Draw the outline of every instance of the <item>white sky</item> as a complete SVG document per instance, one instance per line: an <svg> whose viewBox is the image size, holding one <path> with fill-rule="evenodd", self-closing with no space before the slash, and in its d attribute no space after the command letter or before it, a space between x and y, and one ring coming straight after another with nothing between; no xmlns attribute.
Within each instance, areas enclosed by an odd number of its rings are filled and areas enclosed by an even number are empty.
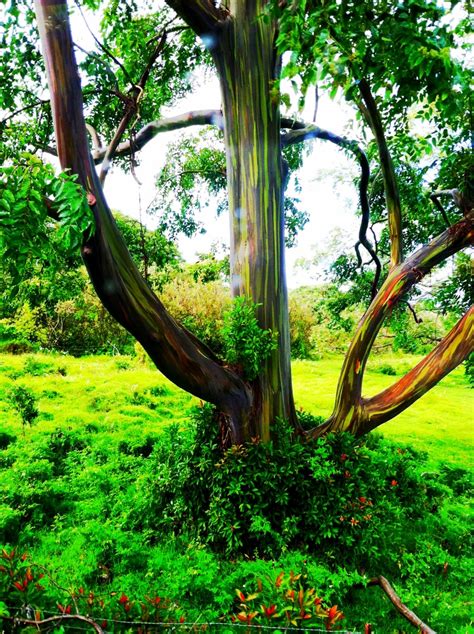
<svg viewBox="0 0 474 634"><path fill-rule="evenodd" d="M289 287L294 287L315 282L314 276L295 264L300 258L311 259L315 251L322 252L335 228L342 227L349 244L356 242L359 221L355 214L358 207L357 191L350 178L358 173L358 166L334 145L323 141L314 141L312 154L307 157L298 175L302 189L300 195L301 207L309 212L310 220L299 236L296 246L287 250L287 270ZM144 212L156 194L154 182L164 161L168 143L175 142L184 134L191 134L200 128L196 127L188 130L160 134L143 148L139 155L140 164L135 171L140 187L132 176L123 172L116 166L110 171L105 184L105 192L110 208L139 219L141 206L143 222L153 228L153 218L145 216ZM181 237L178 242L179 249L185 259L191 261L196 260L196 254L209 251L213 243L228 244L229 238L228 216L224 213L219 219L210 210L203 222L207 230L205 234L190 238ZM163 116L175 115L190 110L220 108L220 96L217 78L207 73L202 78L196 77L196 88L194 92L168 110L163 112ZM350 126L355 125L353 112L347 107L323 97L319 100L317 124L335 133L352 137ZM87 50L94 50L96 46L81 17L76 13L71 19L74 40ZM90 27L99 36L98 18L87 11L87 20ZM301 118L311 120L315 102L309 99L306 111L302 113Z"/></svg>
<svg viewBox="0 0 474 634"><path fill-rule="evenodd" d="M352 242L356 241L359 221L354 212L358 206L357 192L351 181L351 174L357 174L358 167L335 146L325 141L312 142L313 150L300 171L299 176L302 191L299 195L302 207L310 213L310 220L298 238L297 246L287 250L288 283L292 287L314 282L314 278L294 264L301 258L311 258L315 248L321 251L335 227L343 227L352 237ZM160 134L144 147L139 156L140 164L135 171L141 187L132 176L124 173L117 167L113 168L105 183L105 192L110 207L138 219L141 199L142 214L156 194L154 183L165 157L168 143L178 140L185 133L192 133L200 128L191 128L190 132L178 131ZM224 213L220 218L210 211L205 221L206 233L189 238L179 238L179 249L186 260L196 260L196 253L208 252L213 243L229 243L228 215ZM220 97L217 79L208 77L197 90L168 111L163 112L163 116L199 109L220 108ZM334 103L322 98L318 108L318 125L339 134L347 133L347 127L351 112ZM142 221L152 226L153 218L142 215ZM334 169L339 176L345 176L344 181L336 181ZM312 112L313 104L308 104L307 112Z"/></svg>

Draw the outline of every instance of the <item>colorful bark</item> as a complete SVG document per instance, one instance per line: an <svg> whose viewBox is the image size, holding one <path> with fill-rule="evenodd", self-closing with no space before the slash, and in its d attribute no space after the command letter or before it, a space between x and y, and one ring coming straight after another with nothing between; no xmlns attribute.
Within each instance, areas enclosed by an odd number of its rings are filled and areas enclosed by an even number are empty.
<svg viewBox="0 0 474 634"><path fill-rule="evenodd" d="M362 110L373 132L378 148L381 168L383 177L386 202L387 207L391 254L390 255L390 263L391 267L398 265L402 260L402 219L400 198L399 194L397 181L393 164L386 139L382 122L376 103L367 81L363 79L359 83L359 87L365 106Z"/></svg>
<svg viewBox="0 0 474 634"><path fill-rule="evenodd" d="M279 416L296 423L291 384L289 330L284 260L283 219L284 169L282 164L279 105L271 93L281 62L274 51L275 25L258 19L266 0L231 0L221 9L208 0L166 0L205 40L217 66L222 90L231 230L231 269L233 294L250 296L258 305L260 324L279 333L279 347L266 363L259 378L249 385L227 367L204 345L172 319L135 268L106 203L88 148L80 85L68 21L66 0L35 0L50 87L58 154L63 168L73 171L88 194L96 225L95 235L85 237L82 253L92 281L104 305L119 322L141 342L159 369L180 387L216 405L230 429L230 441L238 443L258 434L264 441L270 439L272 422ZM391 418L415 401L469 354L473 346L473 315L470 311L428 357L396 384L373 398L362 399L362 381L367 359L384 319L412 286L441 261L474 241L472 217L468 216L402 263L395 265L359 325L343 365L333 414L328 421L308 434L314 437L332 431L351 431L358 436ZM399 262L401 251L399 207L395 208L389 225L393 243L392 263ZM382 164L393 171L381 150Z"/></svg>
<svg viewBox="0 0 474 634"><path fill-rule="evenodd" d="M176 384L198 397L216 404L234 425L233 434L234 442L240 439L239 430L235 424L250 407L252 402L250 390L236 374L222 365L208 348L174 321L140 275L130 256L107 205L89 152L83 112L82 96L69 25L66 0L36 0L36 9L44 56L48 73L58 153L62 168L78 175L78 180L88 193L96 225L94 236L87 236L81 251L90 277L101 300L110 313L142 344L159 369Z"/></svg>
<svg viewBox="0 0 474 634"><path fill-rule="evenodd" d="M365 367L376 337L385 319L413 285L417 283L435 266L464 247L474 244L474 232L472 216L464 219L443 233L392 270L360 322L344 361L338 385L334 410L327 422L310 432L313 437L332 431L348 431L360 436L393 417L423 395L435 384L469 355L473 348L472 325L473 315L470 311L440 344L421 363L390 389L370 399L362 399L362 385Z"/></svg>
<svg viewBox="0 0 474 634"><path fill-rule="evenodd" d="M266 363L254 387L256 406L251 414L252 423L246 430L246 437L257 435L267 441L270 437L270 426L277 416L295 421L291 382L289 328L284 249L284 178L281 154L279 105L270 92L279 72L279 61L274 48L275 25L258 18L266 4L264 0L252 2L237 0L229 4L231 17L221 25L211 52L217 67L222 91L231 237L231 281L233 296L246 295L258 305L258 316L261 327L278 332L280 343Z"/></svg>

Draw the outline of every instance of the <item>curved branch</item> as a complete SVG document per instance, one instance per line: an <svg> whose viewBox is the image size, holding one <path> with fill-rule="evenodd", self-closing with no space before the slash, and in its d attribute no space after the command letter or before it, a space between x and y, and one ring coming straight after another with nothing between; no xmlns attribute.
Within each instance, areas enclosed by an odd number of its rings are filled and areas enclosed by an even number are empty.
<svg viewBox="0 0 474 634"><path fill-rule="evenodd" d="M217 25L222 21L227 18L228 14L224 8L218 8L212 0L165 0L167 5L175 11L182 19L189 26L193 29L196 34L202 37L208 36L215 32Z"/></svg>
<svg viewBox="0 0 474 634"><path fill-rule="evenodd" d="M286 133L282 136L282 144L286 146L307 140L307 139L316 138L329 141L352 152L356 156L361 168L361 176L359 184L359 192L362 215L359 233L359 240L355 247L360 267L362 263L358 247L361 243L371 256L376 268L374 280L372 286L372 299L375 297L382 269L381 264L375 249L367 238L367 231L369 227L370 215L370 207L367 193L370 176L370 168L368 160L365 154L356 142L337 135L313 125L305 125L298 122L291 123L291 120L282 119L282 127L293 127L290 131Z"/></svg>
<svg viewBox="0 0 474 634"><path fill-rule="evenodd" d="M361 104L360 110L366 119L374 135L378 148L384 182L385 193L388 213L391 253L391 268L402 262L402 236L401 205L397 181L391 157L386 140L381 118L378 108L367 81L363 78L358 85L364 104Z"/></svg>
<svg viewBox="0 0 474 634"><path fill-rule="evenodd" d="M133 138L133 140L128 140L118 144L114 154L116 156L127 156L135 153L140 150L159 133L166 132L198 125L215 125L222 129L223 126L221 110L198 110L196 111L191 111L173 117L165 118L150 122L141 129ZM103 148L100 150L95 150L92 155L95 163L100 163L105 157L106 150Z"/></svg>
<svg viewBox="0 0 474 634"><path fill-rule="evenodd" d="M469 356L474 349L474 307L471 307L463 317L430 353L407 374L391 386L375 396L362 401L362 406L365 411L364 415L367 419L366 431L369 431L393 418L411 405Z"/></svg>
<svg viewBox="0 0 474 634"><path fill-rule="evenodd" d="M43 625L59 625L62 621L69 620L74 620L83 622L91 626L97 634L104 634L104 630L94 621L91 618L80 615L70 614L61 614L61 615L50 617L40 620L33 620L20 617L15 617L3 616L2 618L13 623L20 623L24 625L29 625L33 626L39 630L39 627Z"/></svg>
<svg viewBox="0 0 474 634"><path fill-rule="evenodd" d="M438 197L446 192L436 192L432 194L431 193L430 198L431 200L435 206L440 212L447 227L451 226L451 223L444 208L444 207Z"/></svg>
<svg viewBox="0 0 474 634"><path fill-rule="evenodd" d="M74 55L66 0L36 0L35 5L50 88L57 146L61 167L77 174L79 183L85 188L95 222L95 233L84 237L82 255L92 282L102 302L115 319L141 343L158 368L175 384L200 398L215 404L233 420L250 409L251 397L250 390L236 373L221 364L205 345L192 336L173 319L139 273L127 249L107 204L90 156L84 119L80 80ZM233 428L233 442L241 442L239 431Z"/></svg>
<svg viewBox="0 0 474 634"><path fill-rule="evenodd" d="M463 320L435 349L432 354L421 362L419 370L423 370L425 365L434 371L434 360L438 359L439 368L434 374L432 380L425 372L410 374L402 395L399 399L394 391L388 395L394 399L394 409L387 402L389 397L385 398L384 409L390 409L390 416L378 416L376 408L381 401L363 400L361 396L363 376L366 364L375 339L385 319L404 295L434 267L464 247L474 244L473 216L464 219L441 234L428 245L423 247L391 271L375 298L360 322L344 361L338 385L334 410L330 418L326 422L309 432L309 436L318 437L328 431L348 431L360 436L383 422L387 421L405 408L402 404L406 398L410 401L406 406L421 396L446 374L464 359L460 357L466 354L466 347L458 336L460 334L467 335L471 331ZM447 350L453 355L454 366L445 355ZM453 341L450 337L454 331L458 333ZM473 343L470 338L466 344L468 348ZM409 381L414 381L413 390L409 386ZM462 333L457 332L457 327L461 327ZM411 398L412 393L416 394L416 398Z"/></svg>

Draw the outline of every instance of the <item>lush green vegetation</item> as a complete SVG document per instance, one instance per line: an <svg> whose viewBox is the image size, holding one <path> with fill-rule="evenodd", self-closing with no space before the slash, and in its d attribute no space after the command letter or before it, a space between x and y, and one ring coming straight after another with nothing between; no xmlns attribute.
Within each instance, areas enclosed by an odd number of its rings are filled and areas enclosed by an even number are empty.
<svg viewBox="0 0 474 634"><path fill-rule="evenodd" d="M407 627L378 588L362 588L367 579L381 573L390 578L404 601L435 629L448 632L468 632L472 605L465 593L472 563L467 546L469 519L465 502L471 486L466 468L473 445L462 412L453 410L453 401L467 409L474 398L462 369L455 372L387 429L387 434L410 445L402 448L372 435L363 444L343 435L308 444L291 442L284 424L269 447L256 443L221 455L207 408L190 415L198 402L167 381L139 357L83 357L39 354L0 356L1 474L0 539L6 546L6 556L16 547L16 561L2 560L3 569L15 569L20 584L31 575L30 587L6 593L5 578L0 577L1 599L10 605L29 603L54 612L75 604L102 619L144 619L230 622L231 617L284 625L286 619L265 615L262 605L282 615L282 594L275 584L282 570L286 592L302 588L309 618L304 622L297 609L290 617L308 625L330 626L329 607L339 605L346 618L333 624L360 630L367 621L384 631L405 632ZM294 361L296 402L308 410L326 415L341 359L325 358L318 361ZM367 389L383 388L414 361L413 357L380 357L367 372ZM22 417L25 392L39 413L31 419ZM317 614L312 594L324 600ZM291 583L290 571L304 575ZM302 424L316 421L304 414ZM244 601L235 594L236 587L244 593ZM23 387L23 400L18 399L18 388ZM28 551L26 563L19 555Z"/></svg>

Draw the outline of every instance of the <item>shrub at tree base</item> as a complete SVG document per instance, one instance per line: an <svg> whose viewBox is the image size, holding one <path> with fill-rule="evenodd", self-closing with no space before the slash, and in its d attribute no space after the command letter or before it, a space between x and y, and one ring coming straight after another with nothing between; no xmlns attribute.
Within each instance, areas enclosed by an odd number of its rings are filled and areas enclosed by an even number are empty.
<svg viewBox="0 0 474 634"><path fill-rule="evenodd" d="M0 542L8 553L29 554L29 561L42 565L57 583L38 582L46 587L34 605L42 610L71 605L71 593L94 593L94 613L101 614L99 600L110 606L103 617L111 618L130 604L132 618L139 618L147 597L167 597L168 605L177 606L169 616L163 612L163 620L210 621L258 612L262 624L267 620L260 607L277 606L281 628L285 619L280 602L266 591L268 578L274 581L280 572L308 575L302 590L315 589L315 595L324 599L323 611L339 605L346 617L343 627L361 630L367 620L385 633L388 619L399 619L379 588L363 588L368 578L385 575L410 609L439 632L461 632L469 620L469 606L463 594L471 567L465 504L473 485L463 469L428 472L424 455L390 443L374 435L360 442L345 434L309 442L295 439L285 423L278 424L273 442L264 445L256 441L221 452L218 447L218 431L213 410L206 406L195 413L193 426L184 431L174 426L157 435L146 431L113 435L89 424L56 431L28 429L28 442L9 434L0 444ZM259 596L242 607L234 589L238 588L247 597L257 592ZM306 626L325 625L320 614L301 622ZM15 589L16 604L27 605L26 595ZM299 418L304 427L317 423L307 413ZM130 603L117 604L123 592ZM0 595L0 601L13 606L11 592L8 601Z"/></svg>
<svg viewBox="0 0 474 634"><path fill-rule="evenodd" d="M257 440L250 444L232 447L222 455L219 447L212 410L206 406L196 416L197 425L193 437L180 433L176 427L170 427L150 458L148 475L137 487L126 521L130 529L139 530L141 526L150 536L166 532L190 535L231 557L239 555L277 557L288 548L301 548L310 552L324 553L328 561L355 569L387 574L398 567L399 550L404 548L404 528L409 526L411 535L436 518L436 510L445 491L433 474L421 473L426 456L407 448L401 448L375 436L357 442L348 434L334 435L311 442L295 442L292 433L284 423L280 423L273 442L264 445Z"/></svg>

